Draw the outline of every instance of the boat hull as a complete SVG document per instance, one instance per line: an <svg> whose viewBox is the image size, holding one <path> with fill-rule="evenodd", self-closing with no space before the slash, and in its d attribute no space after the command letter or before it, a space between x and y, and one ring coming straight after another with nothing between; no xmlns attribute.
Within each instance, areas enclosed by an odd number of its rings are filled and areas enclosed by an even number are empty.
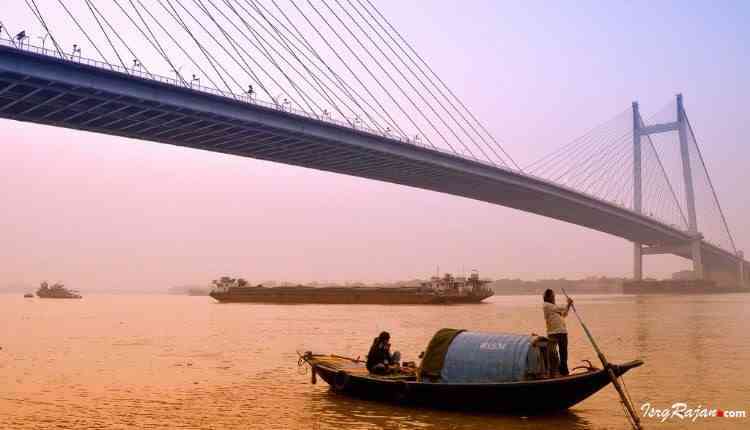
<svg viewBox="0 0 750 430"><path fill-rule="evenodd" d="M369 290L354 288L273 288L256 287L247 289L242 293L235 293L213 292L209 295L220 302L227 303L248 302L252 303L325 304L382 304L386 305L405 304L461 304L478 303L491 296L491 292L477 294L455 295L442 295L431 293L400 291L394 288L390 289L385 288Z"/></svg>
<svg viewBox="0 0 750 430"><path fill-rule="evenodd" d="M337 392L360 398L423 406L442 409L452 409L499 413L523 414L527 415L548 413L567 409L589 397L606 386L611 382L607 373L600 369L564 377L548 379L508 383L482 383L460 384L418 382L414 380L388 380L378 377L358 375L323 365L313 365L315 372ZM641 361L635 361L612 367L616 375L620 376L632 368L642 365Z"/></svg>
<svg viewBox="0 0 750 430"><path fill-rule="evenodd" d="M36 293L38 298L51 299L80 299L83 297L77 294L53 295L48 295Z"/></svg>

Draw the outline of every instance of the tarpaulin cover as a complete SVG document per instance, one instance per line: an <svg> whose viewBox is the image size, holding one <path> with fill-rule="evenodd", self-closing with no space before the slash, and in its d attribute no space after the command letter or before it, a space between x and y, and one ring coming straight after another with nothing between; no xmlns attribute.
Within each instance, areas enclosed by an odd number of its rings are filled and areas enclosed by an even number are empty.
<svg viewBox="0 0 750 430"><path fill-rule="evenodd" d="M454 338L464 330L453 329L449 328L443 328L437 332L430 341L421 363L419 373L419 378L429 381L436 381L440 379L442 368L443 370L445 356Z"/></svg>
<svg viewBox="0 0 750 430"><path fill-rule="evenodd" d="M459 333L452 339L445 355L439 382L450 383L508 382L525 380L527 375L527 366L536 367L537 352L535 348L531 350L533 337L525 335L497 334L465 331Z"/></svg>

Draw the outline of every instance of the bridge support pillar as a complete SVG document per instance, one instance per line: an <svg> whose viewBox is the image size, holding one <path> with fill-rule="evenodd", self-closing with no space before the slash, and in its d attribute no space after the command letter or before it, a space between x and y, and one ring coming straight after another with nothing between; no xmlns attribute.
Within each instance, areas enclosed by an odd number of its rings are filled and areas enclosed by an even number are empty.
<svg viewBox="0 0 750 430"><path fill-rule="evenodd" d="M695 236L691 246L691 251L693 263L693 269L697 279L705 279L705 273L702 260L701 247L701 241L702 237L698 232L694 187L688 141L688 124L684 109L682 95L678 94L676 97L677 103L677 115L678 131L683 174L684 185L687 209L688 213L688 231Z"/></svg>
<svg viewBox="0 0 750 430"><path fill-rule="evenodd" d="M746 286L745 285L745 271L744 256L744 252L742 251L738 251L738 277L739 285L742 287Z"/></svg>
<svg viewBox="0 0 750 430"><path fill-rule="evenodd" d="M637 102L632 102L633 128L633 210L637 213L642 213L642 168L641 135L640 133L641 119L639 111L639 106ZM634 281L641 281L643 278L643 253L642 244L633 242L634 256L633 277Z"/></svg>
<svg viewBox="0 0 750 430"><path fill-rule="evenodd" d="M702 237L700 236L691 242L691 250L693 265L693 271L695 275L696 279L702 280L705 279L705 271L704 265L702 260L701 243Z"/></svg>
<svg viewBox="0 0 750 430"><path fill-rule="evenodd" d="M643 251L641 243L634 243L634 256L633 277L634 281L641 281L643 278Z"/></svg>

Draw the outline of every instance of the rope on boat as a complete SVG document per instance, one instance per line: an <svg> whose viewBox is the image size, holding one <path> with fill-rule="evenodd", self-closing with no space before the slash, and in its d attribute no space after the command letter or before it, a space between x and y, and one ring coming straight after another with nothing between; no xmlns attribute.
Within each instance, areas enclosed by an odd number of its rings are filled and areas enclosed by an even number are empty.
<svg viewBox="0 0 750 430"><path fill-rule="evenodd" d="M310 367L311 371L311 384L317 384L317 375L316 366L308 361L312 356L312 352L307 351L303 354L299 354L298 365L298 373L303 374L307 374L307 367L304 365L306 364Z"/></svg>
<svg viewBox="0 0 750 430"><path fill-rule="evenodd" d="M299 359L298 360L298 370L300 374L306 374L307 372L307 367L305 367L305 363L306 364L312 368L315 367L308 360L312 357L312 353L310 351L306 351L304 354L300 354L298 350Z"/></svg>
<svg viewBox="0 0 750 430"><path fill-rule="evenodd" d="M307 351L303 354L299 354L299 352L298 351L299 356L298 363L298 367L304 367L305 363L309 365L308 359L311 357L312 353L309 351Z"/></svg>
<svg viewBox="0 0 750 430"><path fill-rule="evenodd" d="M579 366L574 367L571 371L572 372L576 371L578 369L583 369L588 372L594 371L599 369L591 363L591 361L585 359L581 361L587 364Z"/></svg>
<svg viewBox="0 0 750 430"><path fill-rule="evenodd" d="M354 358L332 354L331 357L333 357L347 360L351 361L355 363L364 363L366 362L362 360L361 361L359 357L355 358Z"/></svg>

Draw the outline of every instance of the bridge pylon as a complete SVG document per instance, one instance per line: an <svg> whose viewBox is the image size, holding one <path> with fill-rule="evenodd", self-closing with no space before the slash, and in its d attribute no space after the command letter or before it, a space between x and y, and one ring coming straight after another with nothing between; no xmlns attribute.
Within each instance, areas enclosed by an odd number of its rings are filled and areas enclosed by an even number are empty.
<svg viewBox="0 0 750 430"><path fill-rule="evenodd" d="M745 268L744 251L737 251L738 259L738 277L739 285L743 287L746 285L746 277Z"/></svg>
<svg viewBox="0 0 750 430"><path fill-rule="evenodd" d="M679 141L687 211L688 211L688 231L692 237L689 244L689 250L693 263L693 271L697 279L705 279L705 273L702 256L701 243L703 236L698 230L694 187L688 142L689 126L683 104L682 94L676 94L676 121L668 123L645 125L640 115L638 103L634 101L632 105L633 111L633 210L638 213L642 213L642 180L641 137L667 132L678 131ZM642 280L643 275L642 264L643 254L649 254L674 253L675 248L681 248L685 245L652 247L645 248L639 243L634 243L634 269L633 278L637 281Z"/></svg>
<svg viewBox="0 0 750 430"><path fill-rule="evenodd" d="M633 210L637 213L642 214L642 161L641 138L640 130L641 126L641 120L638 102L632 102L633 118L633 183L634 187L633 198ZM635 281L640 281L643 277L643 252L642 243L634 243L634 260L633 277Z"/></svg>

